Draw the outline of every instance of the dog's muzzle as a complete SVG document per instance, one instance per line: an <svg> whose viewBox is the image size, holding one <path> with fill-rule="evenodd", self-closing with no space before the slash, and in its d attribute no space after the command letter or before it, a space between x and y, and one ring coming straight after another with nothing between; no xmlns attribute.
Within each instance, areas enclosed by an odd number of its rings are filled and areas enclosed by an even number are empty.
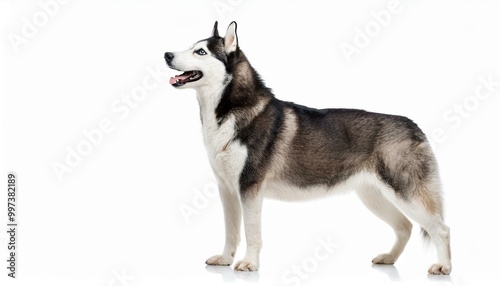
<svg viewBox="0 0 500 286"><path fill-rule="evenodd" d="M170 78L169 82L172 86L177 87L179 87L189 82L193 82L198 80L203 77L203 73L200 71L194 70L190 70L192 71L183 71L183 73ZM168 66L173 69L180 70L172 66L172 61L174 58L174 54L170 52L166 52L164 56L165 59Z"/></svg>

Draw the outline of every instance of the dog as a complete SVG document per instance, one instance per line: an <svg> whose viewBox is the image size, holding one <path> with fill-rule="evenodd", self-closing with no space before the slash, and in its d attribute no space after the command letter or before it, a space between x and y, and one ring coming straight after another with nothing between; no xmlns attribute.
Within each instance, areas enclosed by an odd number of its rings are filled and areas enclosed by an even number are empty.
<svg viewBox="0 0 500 286"><path fill-rule="evenodd" d="M316 109L277 99L252 66L239 46L236 21L229 24L224 38L220 36L215 22L211 37L197 42L185 51L166 52L164 57L169 68L183 72L169 79L169 83L176 88L191 88L196 91L200 109L203 137L210 164L216 177L224 212L225 230L225 245L221 255L215 255L205 262L209 265L232 265L240 238L240 226L243 219L247 245L246 253L243 259L236 263L234 269L238 271L258 271L261 246L261 213L263 198L267 197L289 201L303 200L336 193L343 189L354 190L365 206L394 229L397 239L391 250L377 256L371 262L375 264L394 264L401 254L411 235L412 227L411 219L421 226L424 237L430 238L436 246L438 262L430 266L428 274L449 274L451 270L450 230L443 220L443 201L437 162L426 136L416 124L406 117L375 113L354 109Z"/></svg>

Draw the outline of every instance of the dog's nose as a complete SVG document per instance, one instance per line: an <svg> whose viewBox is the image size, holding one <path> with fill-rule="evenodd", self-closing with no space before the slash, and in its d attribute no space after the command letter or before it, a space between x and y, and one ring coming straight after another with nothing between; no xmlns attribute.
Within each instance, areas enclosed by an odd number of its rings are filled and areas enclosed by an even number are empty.
<svg viewBox="0 0 500 286"><path fill-rule="evenodd" d="M166 52L164 58L165 56L165 59L169 62L174 58L174 54L170 52Z"/></svg>

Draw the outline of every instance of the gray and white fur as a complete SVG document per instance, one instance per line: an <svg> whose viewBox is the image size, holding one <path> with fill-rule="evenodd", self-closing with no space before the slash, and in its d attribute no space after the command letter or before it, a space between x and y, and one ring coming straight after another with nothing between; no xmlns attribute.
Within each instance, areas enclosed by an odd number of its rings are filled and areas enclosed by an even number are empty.
<svg viewBox="0 0 500 286"><path fill-rule="evenodd" d="M406 117L376 113L352 109L315 109L277 99L265 85L238 45L237 26L234 21L230 24L224 37L219 36L216 21L211 37L197 42L186 51L164 53L169 68L185 72L170 79L170 84L177 88L192 88L196 90L200 108L203 136L209 160L217 179L224 212L225 230L225 244L222 254L211 257L205 262L210 265L232 265L240 239L240 226L243 218L247 247L245 257L235 264L235 271L251 271L259 269L259 255L261 248L261 214L263 198L268 197L289 201L303 200L340 192L343 189L354 190L366 207L393 228L397 239L391 250L375 257L372 262L376 264L393 264L401 254L411 234L412 226L409 218L421 226L424 234L430 236L436 247L438 261L427 270L431 274L449 274L451 270L450 232L443 220L443 200L436 160L425 135L414 122Z"/></svg>

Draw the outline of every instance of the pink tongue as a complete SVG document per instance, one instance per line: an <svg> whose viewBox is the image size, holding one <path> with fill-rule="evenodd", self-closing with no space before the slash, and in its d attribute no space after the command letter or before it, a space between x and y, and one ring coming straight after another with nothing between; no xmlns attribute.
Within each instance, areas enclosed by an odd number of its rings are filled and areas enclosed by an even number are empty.
<svg viewBox="0 0 500 286"><path fill-rule="evenodd" d="M169 83L172 84L176 83L178 79L179 80L181 81L185 80L191 76L191 73L183 73L185 74L175 76L170 78Z"/></svg>

